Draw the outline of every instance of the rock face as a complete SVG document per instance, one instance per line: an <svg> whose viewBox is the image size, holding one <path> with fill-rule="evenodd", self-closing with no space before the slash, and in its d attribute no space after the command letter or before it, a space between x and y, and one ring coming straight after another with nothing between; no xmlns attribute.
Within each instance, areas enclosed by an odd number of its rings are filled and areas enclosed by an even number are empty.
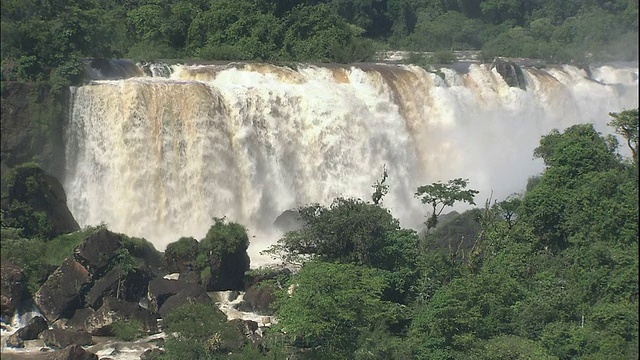
<svg viewBox="0 0 640 360"><path fill-rule="evenodd" d="M92 353L85 350L79 345L72 345L65 347L63 350L59 350L47 355L47 360L98 360L98 356Z"/></svg>
<svg viewBox="0 0 640 360"><path fill-rule="evenodd" d="M187 238L185 237L174 243L168 245L164 253L163 268L169 273L178 273L183 274L192 271L195 267L195 262L198 252L199 245L197 240L191 237Z"/></svg>
<svg viewBox="0 0 640 360"><path fill-rule="evenodd" d="M92 337L87 331L72 331L56 328L45 330L41 333L41 337L46 345L60 349L63 349L70 345L92 345Z"/></svg>
<svg viewBox="0 0 640 360"><path fill-rule="evenodd" d="M79 263L73 259L67 258L63 263L47 280L35 294L35 302L49 321L52 322L64 315L66 315L80 306L82 301L82 295L91 281L91 277L88 271Z"/></svg>
<svg viewBox="0 0 640 360"><path fill-rule="evenodd" d="M15 313L18 304L22 301L25 289L26 278L21 268L12 264L4 262L0 266L0 318L7 322Z"/></svg>
<svg viewBox="0 0 640 360"><path fill-rule="evenodd" d="M19 329L13 334L8 338L6 344L10 347L20 348L24 347L24 341L37 339L40 334L41 333L48 328L47 322L42 316L37 316L32 319L29 322L25 327Z"/></svg>
<svg viewBox="0 0 640 360"><path fill-rule="evenodd" d="M146 295L148 283L152 277L150 273L144 269L134 269L125 274L120 267L115 267L107 272L103 277L95 281L85 298L86 305L96 309L100 307L104 298L110 296L122 299L126 301L136 302Z"/></svg>

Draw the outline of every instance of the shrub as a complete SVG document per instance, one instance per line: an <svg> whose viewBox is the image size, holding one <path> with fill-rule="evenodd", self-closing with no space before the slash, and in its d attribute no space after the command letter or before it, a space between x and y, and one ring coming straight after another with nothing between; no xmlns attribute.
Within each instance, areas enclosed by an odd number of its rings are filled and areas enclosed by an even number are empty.
<svg viewBox="0 0 640 360"><path fill-rule="evenodd" d="M124 319L115 321L112 325L112 331L115 337L120 340L125 341L132 341L141 337L144 333L142 325L138 320L132 319Z"/></svg>

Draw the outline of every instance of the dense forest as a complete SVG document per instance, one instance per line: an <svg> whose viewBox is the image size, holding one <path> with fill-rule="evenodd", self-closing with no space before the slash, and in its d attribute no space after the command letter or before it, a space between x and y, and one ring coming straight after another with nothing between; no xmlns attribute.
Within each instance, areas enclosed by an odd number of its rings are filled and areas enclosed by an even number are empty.
<svg viewBox="0 0 640 360"><path fill-rule="evenodd" d="M541 58L549 62L624 60L638 60L638 0L312 0L60 0L3 0L1 13L2 25L2 80L34 81L51 79L55 85L81 81L82 73L81 58L129 58L137 60L167 59L332 62L346 63L373 60L376 51L387 50L439 51L446 52L469 49L482 50L483 58L490 61L496 56ZM451 59L445 55L437 59Z"/></svg>

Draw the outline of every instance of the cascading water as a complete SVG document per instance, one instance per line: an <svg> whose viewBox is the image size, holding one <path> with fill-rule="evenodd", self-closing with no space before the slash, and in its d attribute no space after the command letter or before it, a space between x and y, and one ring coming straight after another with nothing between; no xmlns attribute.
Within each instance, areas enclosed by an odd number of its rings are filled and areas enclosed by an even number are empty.
<svg viewBox="0 0 640 360"><path fill-rule="evenodd" d="M277 216L285 210L312 202L327 204L338 195L370 199L373 184L381 175L384 164L388 168L390 192L383 202L406 227L419 227L427 210L412 194L419 185L459 177L470 178L470 187L482 191L476 200L481 203L492 194L498 200L524 188L527 178L543 169L540 161L532 161L532 153L542 135L554 128L562 129L576 123L592 122L600 132L607 132L608 112L638 107L638 67L601 67L593 70L591 80L583 70L569 66L542 69L524 68L527 91L508 86L499 74L488 65L471 65L465 74L442 68L437 75L415 66L389 65L327 66L300 65L296 70L264 64L232 64L228 65L177 65L161 73L169 78L142 76L119 80L99 80L74 89L71 114L66 133L67 170L64 183L70 209L81 226L106 223L111 230L149 239L160 249L183 236L203 237L215 217L223 217L248 225L257 243Z"/></svg>

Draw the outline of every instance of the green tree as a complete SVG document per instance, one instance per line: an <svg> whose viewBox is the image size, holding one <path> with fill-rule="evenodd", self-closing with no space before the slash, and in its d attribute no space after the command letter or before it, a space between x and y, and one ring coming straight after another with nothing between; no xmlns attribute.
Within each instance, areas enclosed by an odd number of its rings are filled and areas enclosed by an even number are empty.
<svg viewBox="0 0 640 360"><path fill-rule="evenodd" d="M427 230L435 227L438 223L438 217L446 207L454 206L453 204L460 201L475 205L473 198L479 192L472 189L465 189L468 184L468 179L457 178L449 181L445 184L438 182L418 187L415 196L420 199L423 204L431 205L432 209L431 215L426 222Z"/></svg>
<svg viewBox="0 0 640 360"><path fill-rule="evenodd" d="M379 270L348 264L338 264L312 261L305 264L292 281L294 285L291 295L283 297L276 313L278 320L277 329L281 330L301 348L315 348L314 352L322 354L321 358L347 358L352 356L358 345L355 340L361 332L378 328L385 329L397 318L398 307L382 300L383 291L388 284L386 278Z"/></svg>
<svg viewBox="0 0 640 360"><path fill-rule="evenodd" d="M627 140L627 144L632 153L633 162L637 164L638 160L638 154L637 154L639 142L639 115L638 108L630 110L625 110L619 113L612 112L608 114L613 118L608 124L609 126L613 127L616 133Z"/></svg>

